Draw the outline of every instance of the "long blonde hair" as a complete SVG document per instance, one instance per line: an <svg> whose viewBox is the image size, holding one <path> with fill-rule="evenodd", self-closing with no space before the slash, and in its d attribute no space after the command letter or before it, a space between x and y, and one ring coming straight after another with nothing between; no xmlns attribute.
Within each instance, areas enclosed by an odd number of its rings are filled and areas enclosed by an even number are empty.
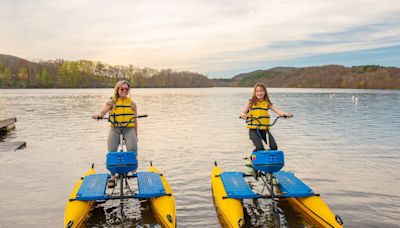
<svg viewBox="0 0 400 228"><path fill-rule="evenodd" d="M256 105L258 105L256 104L260 102L259 101L257 97L256 96L256 91L257 87L261 87L264 90L265 94L263 100L267 101L269 103L267 104L272 104L272 103L269 98L266 87L263 83L256 83L253 89L253 94L251 99L250 100L251 106Z"/></svg>
<svg viewBox="0 0 400 228"><path fill-rule="evenodd" d="M130 83L126 80L121 80L117 82L114 88L114 95L113 100L114 104L116 104L119 98L119 94L118 92L121 86L125 84L126 85L130 88L131 88L131 87Z"/></svg>

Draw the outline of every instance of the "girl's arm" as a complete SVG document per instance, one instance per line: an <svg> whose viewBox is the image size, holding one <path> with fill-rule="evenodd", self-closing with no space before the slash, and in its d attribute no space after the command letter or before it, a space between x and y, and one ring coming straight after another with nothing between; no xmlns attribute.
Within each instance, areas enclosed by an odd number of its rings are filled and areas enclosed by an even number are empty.
<svg viewBox="0 0 400 228"><path fill-rule="evenodd" d="M133 101L131 103L131 107L135 114L135 116L138 116L136 103ZM134 127L136 135L137 137L138 135L138 121L137 119L139 118L134 118L134 123L135 127Z"/></svg>
<svg viewBox="0 0 400 228"><path fill-rule="evenodd" d="M240 112L240 117L245 120L247 119L247 114L250 108L250 101L248 101L245 105L241 113Z"/></svg>
<svg viewBox="0 0 400 228"><path fill-rule="evenodd" d="M103 118L105 114L111 110L113 105L112 101L108 101L102 108L100 112L98 113L93 114L92 117L92 118L96 119L99 118Z"/></svg>
<svg viewBox="0 0 400 228"><path fill-rule="evenodd" d="M293 117L293 114L289 112L285 112L279 109L279 108L272 104L270 104L268 108L270 109L278 115L281 116L285 116L291 118L289 117Z"/></svg>

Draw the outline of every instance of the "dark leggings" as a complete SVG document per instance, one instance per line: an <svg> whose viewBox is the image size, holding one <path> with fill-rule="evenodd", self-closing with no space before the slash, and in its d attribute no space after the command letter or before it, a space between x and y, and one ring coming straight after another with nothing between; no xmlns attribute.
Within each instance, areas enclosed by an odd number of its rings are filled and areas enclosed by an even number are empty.
<svg viewBox="0 0 400 228"><path fill-rule="evenodd" d="M255 129L249 129L249 136L256 148L255 147L255 151L261 150L265 150L265 149L259 135L257 134L257 130ZM271 150L277 150L277 145L274 138L268 129L269 141ZM265 143L267 143L266 138L266 136L267 130L259 130L261 136Z"/></svg>

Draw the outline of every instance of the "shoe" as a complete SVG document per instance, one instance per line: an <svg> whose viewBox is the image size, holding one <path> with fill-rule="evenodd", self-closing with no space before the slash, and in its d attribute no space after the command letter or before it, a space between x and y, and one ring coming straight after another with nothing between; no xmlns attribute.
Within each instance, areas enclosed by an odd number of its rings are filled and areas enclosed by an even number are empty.
<svg viewBox="0 0 400 228"><path fill-rule="evenodd" d="M246 165L246 174L249 175L253 175L253 169L251 159L249 156L247 159L246 157L245 167Z"/></svg>
<svg viewBox="0 0 400 228"><path fill-rule="evenodd" d="M110 179L112 178L108 179L108 185L107 183L108 188L114 188L115 186L115 179Z"/></svg>
<svg viewBox="0 0 400 228"><path fill-rule="evenodd" d="M260 172L256 170L253 168L253 174L252 172L253 177L257 182L260 175Z"/></svg>

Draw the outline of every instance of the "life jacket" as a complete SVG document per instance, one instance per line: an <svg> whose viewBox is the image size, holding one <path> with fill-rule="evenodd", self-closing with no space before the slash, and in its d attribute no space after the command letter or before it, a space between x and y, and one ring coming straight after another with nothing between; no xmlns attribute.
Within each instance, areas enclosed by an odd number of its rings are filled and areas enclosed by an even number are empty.
<svg viewBox="0 0 400 228"><path fill-rule="evenodd" d="M248 113L247 114L247 118L246 122L247 124L247 128L254 129L258 128L257 127L261 130L266 130L268 125L270 124L270 116L268 112L268 108L269 104L266 100L259 102L251 107L250 108Z"/></svg>
<svg viewBox="0 0 400 228"><path fill-rule="evenodd" d="M132 110L131 105L132 102L131 98L128 97L124 99L118 99L113 110L111 110L109 114L110 116L110 126L114 127L114 125L118 127L118 126L135 127L134 123L134 119L132 119L135 115L134 111ZM127 126L125 125L129 122Z"/></svg>

